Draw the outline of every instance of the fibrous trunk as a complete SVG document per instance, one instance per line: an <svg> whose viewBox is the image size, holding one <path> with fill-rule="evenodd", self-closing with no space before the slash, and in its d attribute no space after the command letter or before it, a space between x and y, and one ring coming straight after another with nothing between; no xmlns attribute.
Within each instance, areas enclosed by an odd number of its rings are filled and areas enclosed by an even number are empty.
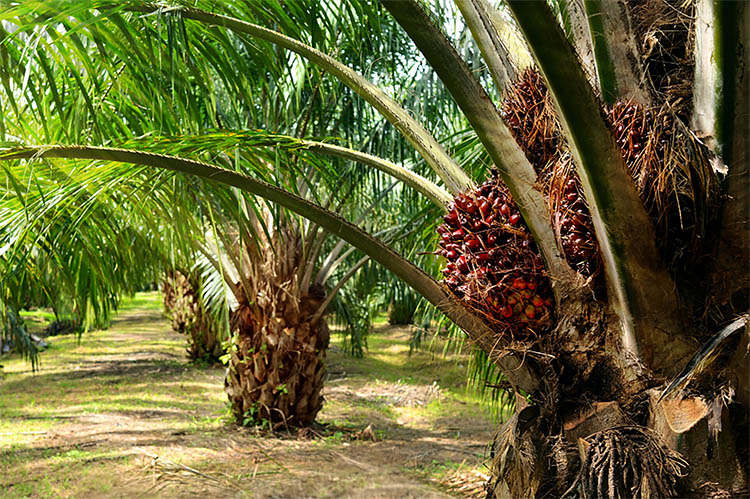
<svg viewBox="0 0 750 499"><path fill-rule="evenodd" d="M683 391L660 400L658 387L667 381L663 373L676 367L655 365L647 351L639 360L623 348L619 321L606 296L599 253L586 203L541 78L528 70L505 94L503 113L518 141L537 170L540 189L548 196L551 216L561 248L569 264L588 281L585 287L559 301L554 310L546 303L547 275L536 261L540 256L498 178L457 196L440 230L440 253L447 258L444 284L468 307L486 317L496 330L497 342L516 354L522 350L542 381L539 391L517 396L516 414L504 424L493 443L493 480L489 485L490 497L665 497L679 495L706 495L719 491L736 494L746 488L747 470L741 457L744 451L726 439L747 424L747 415L727 407L733 399L733 384L705 373L690 384L695 393ZM696 268L704 256L706 239L716 212L718 183L705 146L695 139L677 115L666 109L648 109L629 101L604 109L607 121L652 222L661 253L678 283L689 283L693 289L700 285ZM698 304L685 295L685 315L700 329ZM729 361L731 344L721 352L716 365Z"/></svg>
<svg viewBox="0 0 750 499"><path fill-rule="evenodd" d="M188 340L188 355L191 360L200 360L211 363L217 363L224 352L218 326L204 308L200 300L199 287L195 280L188 277L179 271L176 270L167 274L163 283L163 296L165 311L171 319L173 330L187 336Z"/></svg>
<svg viewBox="0 0 750 499"><path fill-rule="evenodd" d="M233 334L225 386L235 417L243 425L265 425L273 428L308 425L313 422L323 403L322 391L325 373L325 356L329 341L329 333L325 320L315 314L326 296L324 291L315 287L305 292L300 290L294 264L296 260L293 254L283 258L268 252L265 263L253 262L253 278L245 280L244 286L237 286L248 295L239 298L239 306L233 313L231 323Z"/></svg>

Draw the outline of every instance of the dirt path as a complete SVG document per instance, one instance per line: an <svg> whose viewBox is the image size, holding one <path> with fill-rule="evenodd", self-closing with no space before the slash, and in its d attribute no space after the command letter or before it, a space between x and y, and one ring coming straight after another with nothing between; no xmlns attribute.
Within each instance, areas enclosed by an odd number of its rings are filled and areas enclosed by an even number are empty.
<svg viewBox="0 0 750 499"><path fill-rule="evenodd" d="M213 497L438 497L463 496L481 490L483 455L494 425L469 402L459 400L439 384L398 378L409 371L386 365L381 373L371 371L393 355L372 355L362 360L353 359L334 346L329 357L330 378L325 393L327 403L318 419L324 424L302 434L270 434L234 426L226 416L222 368L193 366L185 361L183 338L173 332L152 304L121 313L108 330L88 334L78 345L74 338L52 337L52 348L42 356L42 369L34 375L21 360L5 361L5 375L0 378L0 484L3 497L188 497L209 495Z"/></svg>

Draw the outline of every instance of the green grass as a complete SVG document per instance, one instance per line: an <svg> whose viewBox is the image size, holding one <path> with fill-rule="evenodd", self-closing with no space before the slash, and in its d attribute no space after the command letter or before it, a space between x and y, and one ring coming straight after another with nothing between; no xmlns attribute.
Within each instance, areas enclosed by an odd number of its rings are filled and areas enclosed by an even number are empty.
<svg viewBox="0 0 750 499"><path fill-rule="evenodd" d="M229 419L223 385L223 367L200 367L186 362L184 337L173 332L161 317L161 302L158 293L140 293L122 304L119 317L108 330L87 332L79 339L74 335L51 337L49 349L41 353L39 370L32 373L30 364L16 355L1 358L0 385L0 487L3 497L57 497L126 495L132 485L127 480L142 479L150 468L136 450L142 447L169 460L248 485L247 495L282 492L293 496L302 479L311 496L350 495L356 483L370 487L400 482L437 484L460 469L481 469L482 445L491 438L491 413L481 407L478 397L466 392L465 373L468 356L444 356L420 349L409 355L408 329L380 326L369 336L369 353L360 360L342 352L340 337L334 336L328 362L332 378L327 385L330 392L318 420L328 426L320 440L278 440L275 436L239 431ZM451 455L441 451L424 463L411 460L413 440L431 452L431 438L461 440L468 431L478 443L469 454ZM416 406L392 402L394 392L421 393L436 383L441 396ZM330 466L330 460L343 453L358 461L377 460L382 451L385 464L376 466L377 473L355 469L345 460L342 469ZM252 439L274 448L274 454L294 475L289 475L262 455L257 455ZM383 445L351 440L352 435L371 424ZM53 318L47 311L25 313L26 321L41 329ZM244 452L229 451L228 440L244 446ZM176 489L166 495L186 494L190 489ZM394 451L390 442L401 442Z"/></svg>

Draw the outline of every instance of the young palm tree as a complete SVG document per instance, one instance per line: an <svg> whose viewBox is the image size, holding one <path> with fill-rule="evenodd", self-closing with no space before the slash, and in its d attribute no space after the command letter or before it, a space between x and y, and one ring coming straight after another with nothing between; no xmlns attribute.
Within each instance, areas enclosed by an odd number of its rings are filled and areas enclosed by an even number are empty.
<svg viewBox="0 0 750 499"><path fill-rule="evenodd" d="M695 62L709 68L681 83L692 89L693 111L678 107L670 123L689 117L693 126L716 143L714 150L730 171L722 186L729 195L711 232L718 240L698 281L666 265L649 213L628 170L630 157L640 157L634 134L624 142L606 123L641 114L637 105L622 115L603 109L602 102L632 99L642 106L679 103L673 90L660 84L651 53L660 47L636 42L654 20L632 3L557 1L558 19L545 3L508 0L508 6L546 82L563 139L552 152L567 153L578 177L567 176L561 196L583 197L578 225L589 228L570 246L543 178L547 164L531 164L527 138L517 133L520 145L484 90L432 16L416 1L382 1L433 67L474 130L501 178L476 189L472 180L416 120L383 91L340 62L300 41L232 16L231 4L224 15L188 7L174 7L185 22L272 42L311 61L357 92L397 128L456 198L452 204L442 188L397 166L377 165L446 210L446 225L458 226L445 240L464 239L471 215L482 214L477 226L502 227L502 236L527 250L511 248L526 273L514 281L506 303L477 305L476 296L491 296L474 266L479 257L472 239L445 251L464 251L463 261L447 256L464 277L466 288L440 284L371 235L323 207L286 190L231 170L188 159L130 149L60 146L15 148L2 153L7 160L39 156L122 162L181 171L231 185L294 211L369 254L445 313L500 367L517 396L516 413L501 429L495 443L493 495L511 497L544 495L619 496L711 495L718 492L737 493L747 489L746 435L748 402L746 316L720 327L747 309L747 275L725 282L738 258L747 271L747 233L736 229L747 226L747 121L747 50L733 51L727 47L748 47L749 11L744 3L697 2ZM499 91L509 78L507 56L498 26L505 18L482 0L455 0ZM525 323L510 306L547 282L554 302L554 321L545 300L525 311ZM595 266L580 267L573 250L594 247L601 259L603 287L596 287ZM496 199L500 226L487 221L490 207L473 204L487 196ZM155 13L154 5L129 3L114 10L144 14ZM726 305L709 309L725 318L702 320L707 300ZM699 191L710 191L711 173L703 176L692 181ZM102 20L120 15L97 3ZM509 194L529 230L520 230L520 216L511 212ZM693 141L697 155L708 155L705 146ZM544 261L544 272L537 267L534 246ZM312 146L307 150L325 153L324 146ZM520 271L500 268L501 276ZM661 145L671 152L681 144ZM686 131L680 140L695 141ZM634 60L647 67L643 74Z"/></svg>

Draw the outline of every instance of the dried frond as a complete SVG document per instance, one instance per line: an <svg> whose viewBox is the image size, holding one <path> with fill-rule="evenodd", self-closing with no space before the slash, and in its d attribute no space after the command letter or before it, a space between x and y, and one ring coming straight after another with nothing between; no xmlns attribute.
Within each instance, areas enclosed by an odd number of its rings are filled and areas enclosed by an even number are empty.
<svg viewBox="0 0 750 499"><path fill-rule="evenodd" d="M502 425L495 436L493 444L493 459L492 466L494 483L488 483L489 492L494 493L495 497L509 496L514 497L533 497L540 486L540 477L543 471L536 449L528 434L522 435L518 424L518 412L507 421Z"/></svg>

